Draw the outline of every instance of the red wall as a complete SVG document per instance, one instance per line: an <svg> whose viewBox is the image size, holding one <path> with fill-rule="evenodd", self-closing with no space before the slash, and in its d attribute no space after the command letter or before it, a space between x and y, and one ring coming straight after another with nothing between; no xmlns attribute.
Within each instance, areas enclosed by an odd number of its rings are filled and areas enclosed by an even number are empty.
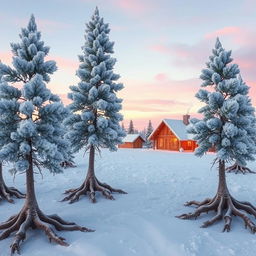
<svg viewBox="0 0 256 256"><path fill-rule="evenodd" d="M126 142L117 146L120 148L142 148L143 144L144 141L139 137L133 142Z"/></svg>
<svg viewBox="0 0 256 256"><path fill-rule="evenodd" d="M155 133L153 138L152 139L154 143L154 148L157 149L166 150L179 151L181 147L182 149L186 151L194 151L196 147L196 142L191 140L180 141L176 136L169 128L166 124L162 122L162 123L158 129L159 130Z"/></svg>

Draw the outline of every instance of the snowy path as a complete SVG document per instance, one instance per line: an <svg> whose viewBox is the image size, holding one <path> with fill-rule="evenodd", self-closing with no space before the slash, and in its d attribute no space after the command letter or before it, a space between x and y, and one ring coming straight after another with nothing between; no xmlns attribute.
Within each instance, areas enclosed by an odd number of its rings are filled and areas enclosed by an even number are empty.
<svg viewBox="0 0 256 256"><path fill-rule="evenodd" d="M21 252L23 256L43 256L47 255L56 256L183 256L254 256L256 249L256 236L245 230L240 219L234 218L231 233L222 233L223 221L219 222L215 225L206 229L199 228L202 222L213 216L213 213L203 215L196 220L184 221L173 216L190 211L194 209L182 206L185 201L213 196L216 191L217 174L214 167L211 171L210 169L214 154L208 155L200 159L189 153L178 153L136 149L121 149L117 152L113 153L103 150L101 158L97 157L96 162L96 172L99 179L115 187L126 190L129 194L125 195L114 194L116 201L109 201L98 195L98 203L92 204L84 196L78 203L71 204L57 202L62 198L61 193L66 189L78 186L84 178L88 160L83 158L82 152L76 158L77 168L66 170L64 174L52 176L45 172L43 180L37 175L36 188L40 207L46 213L58 213L61 217L85 226L96 229L96 233L61 232L70 244L69 248L54 244L50 244L45 236L39 231L29 231L27 239L22 245ZM238 199L250 201L256 205L256 175L242 175L228 174L228 182L231 193ZM15 205L0 202L0 221L4 220L19 210L23 204L23 200L15 200ZM12 237L0 242L0 256L9 256L9 245L12 241ZM15 179L15 185L22 190L25 176L21 175ZM6 174L7 184L12 185L12 177ZM250 165L252 169L256 168L255 163Z"/></svg>

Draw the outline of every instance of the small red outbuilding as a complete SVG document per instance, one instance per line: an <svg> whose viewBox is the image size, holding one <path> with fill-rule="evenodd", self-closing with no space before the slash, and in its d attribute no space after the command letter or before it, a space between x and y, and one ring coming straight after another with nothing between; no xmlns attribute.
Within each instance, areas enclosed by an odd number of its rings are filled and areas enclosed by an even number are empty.
<svg viewBox="0 0 256 256"><path fill-rule="evenodd" d="M123 144L119 144L118 147L121 148L142 148L143 144L146 141L139 135L141 134L127 134L127 135L123 140Z"/></svg>

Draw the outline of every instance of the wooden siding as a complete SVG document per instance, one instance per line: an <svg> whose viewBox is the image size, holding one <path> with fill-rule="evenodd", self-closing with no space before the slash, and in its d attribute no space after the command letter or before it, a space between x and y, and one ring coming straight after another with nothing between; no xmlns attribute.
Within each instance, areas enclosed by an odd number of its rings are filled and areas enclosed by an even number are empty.
<svg viewBox="0 0 256 256"><path fill-rule="evenodd" d="M173 150L178 151L180 146L180 142L174 133L163 123L162 123L159 128L157 133L155 134L154 139L155 147L156 149L169 150Z"/></svg>
<svg viewBox="0 0 256 256"><path fill-rule="evenodd" d="M117 146L120 148L142 148L143 144L144 141L140 138L142 137L138 137L134 142L126 142Z"/></svg>
<svg viewBox="0 0 256 256"><path fill-rule="evenodd" d="M163 121L155 133L152 139L154 143L154 148L157 149L165 150L178 151L182 148L185 151L194 151L197 146L195 141L191 140L184 140L180 141L178 138Z"/></svg>

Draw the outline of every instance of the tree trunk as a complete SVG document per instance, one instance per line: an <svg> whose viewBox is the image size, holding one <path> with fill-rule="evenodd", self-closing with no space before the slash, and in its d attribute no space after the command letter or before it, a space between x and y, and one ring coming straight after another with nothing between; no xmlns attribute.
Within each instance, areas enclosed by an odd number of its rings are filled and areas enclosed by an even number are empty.
<svg viewBox="0 0 256 256"><path fill-rule="evenodd" d="M95 192L96 191L102 192L103 196L105 196L107 199L114 200L114 197L110 193L115 192L123 194L127 194L126 192L120 189L117 189L113 188L107 184L106 183L102 183L96 178L95 173L94 167L95 159L95 147L91 144L89 151L89 164L85 180L80 187L79 187L75 189L70 189L65 191L65 194L70 194L61 201L69 201L69 203L73 203L79 200L80 196L84 194L84 195L88 194L91 201L91 202L96 203Z"/></svg>
<svg viewBox="0 0 256 256"><path fill-rule="evenodd" d="M87 179L95 177L94 165L95 161L95 150L94 146L91 145L90 147L89 158L89 164L87 173L86 178Z"/></svg>
<svg viewBox="0 0 256 256"><path fill-rule="evenodd" d="M25 205L32 210L33 208L33 210L38 208L38 204L36 198L35 190L34 185L34 176L33 165L32 152L28 155L27 160L29 163L29 167L26 172L26 190L27 188L26 200Z"/></svg>
<svg viewBox="0 0 256 256"><path fill-rule="evenodd" d="M219 174L219 181L217 193L220 196L228 196L229 194L229 193L226 182L225 169L225 162L223 160L219 160L219 166L218 170Z"/></svg>

